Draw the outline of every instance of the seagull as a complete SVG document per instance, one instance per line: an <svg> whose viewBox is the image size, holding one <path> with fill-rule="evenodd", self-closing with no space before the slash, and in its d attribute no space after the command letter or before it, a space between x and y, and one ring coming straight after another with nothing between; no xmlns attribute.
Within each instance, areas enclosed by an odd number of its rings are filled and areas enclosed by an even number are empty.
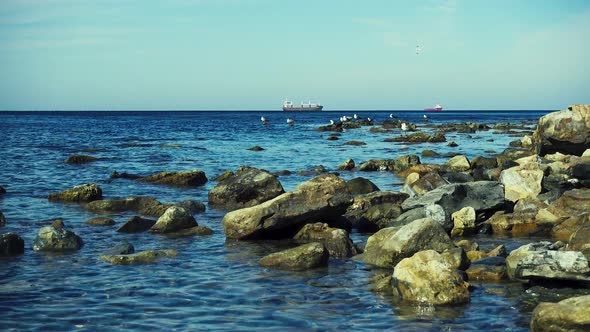
<svg viewBox="0 0 590 332"><path fill-rule="evenodd" d="M356 121L358 118L359 118L357 114L354 114L353 117Z"/></svg>
<svg viewBox="0 0 590 332"><path fill-rule="evenodd" d="M424 119L428 119L427 115L424 114L423 117Z"/></svg>
<svg viewBox="0 0 590 332"><path fill-rule="evenodd" d="M330 120L330 125L334 125L335 124L334 120Z"/></svg>
<svg viewBox="0 0 590 332"><path fill-rule="evenodd" d="M287 118L287 123L289 124L293 124L295 121L293 119L289 118Z"/></svg>
<svg viewBox="0 0 590 332"><path fill-rule="evenodd" d="M349 119L345 116L341 116L343 117L340 117L340 121L343 122L349 121L347 120Z"/></svg>
<svg viewBox="0 0 590 332"><path fill-rule="evenodd" d="M407 131L409 129L407 124L406 123L402 123L401 126L401 130L403 131Z"/></svg>
<svg viewBox="0 0 590 332"><path fill-rule="evenodd" d="M389 117L390 118L392 119L396 117L392 114L390 114Z"/></svg>
<svg viewBox="0 0 590 332"><path fill-rule="evenodd" d="M266 122L266 119L263 115L260 119L262 122Z"/></svg>
<svg viewBox="0 0 590 332"><path fill-rule="evenodd" d="M371 122L372 120L369 116L367 119L368 122Z"/></svg>

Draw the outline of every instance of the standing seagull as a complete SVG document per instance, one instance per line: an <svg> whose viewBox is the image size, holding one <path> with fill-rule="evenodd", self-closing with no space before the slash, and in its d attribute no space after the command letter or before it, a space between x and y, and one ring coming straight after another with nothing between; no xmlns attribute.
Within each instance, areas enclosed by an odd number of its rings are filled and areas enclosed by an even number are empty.
<svg viewBox="0 0 590 332"><path fill-rule="evenodd" d="M295 121L293 119L289 118L287 118L287 124L293 124Z"/></svg>
<svg viewBox="0 0 590 332"><path fill-rule="evenodd" d="M267 124L267 120L263 115L260 119L263 125L264 123L264 125Z"/></svg>

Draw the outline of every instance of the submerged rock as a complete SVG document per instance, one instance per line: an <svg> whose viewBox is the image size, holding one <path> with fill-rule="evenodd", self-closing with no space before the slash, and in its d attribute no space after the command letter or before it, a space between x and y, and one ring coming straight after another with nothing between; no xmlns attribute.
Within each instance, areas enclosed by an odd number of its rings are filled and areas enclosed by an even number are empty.
<svg viewBox="0 0 590 332"><path fill-rule="evenodd" d="M179 231L181 230L198 226L197 222L187 209L176 206L168 208L165 212L150 229L151 232L158 233L169 233Z"/></svg>
<svg viewBox="0 0 590 332"><path fill-rule="evenodd" d="M259 262L261 266L281 269L296 270L305 270L328 265L329 251L325 248L323 244L317 243L309 243L290 249L268 255L262 258Z"/></svg>
<svg viewBox="0 0 590 332"><path fill-rule="evenodd" d="M82 164L92 162L98 160L98 158L92 156L84 155L72 155L67 158L64 162L68 164Z"/></svg>
<svg viewBox="0 0 590 332"><path fill-rule="evenodd" d="M124 240L116 245L105 252L105 255L111 256L114 255L124 255L133 254L135 251L134 246L130 243L128 241Z"/></svg>
<svg viewBox="0 0 590 332"><path fill-rule="evenodd" d="M10 233L0 235L0 256L10 256L22 254L24 253L24 240L19 236L15 234Z"/></svg>
<svg viewBox="0 0 590 332"><path fill-rule="evenodd" d="M0 212L0 227L4 226L6 224L6 220L5 217L1 211Z"/></svg>
<svg viewBox="0 0 590 332"><path fill-rule="evenodd" d="M144 263L153 263L162 258L172 258L177 256L179 254L174 250L167 249L169 250L150 250L144 251L129 255L101 255L100 259L108 263L119 265L139 264Z"/></svg>
<svg viewBox="0 0 590 332"><path fill-rule="evenodd" d="M102 199L102 190L98 185L94 184L85 184L83 185L75 186L75 187L55 193L51 193L47 196L49 201L60 202L73 202L77 203L82 202L89 202Z"/></svg>
<svg viewBox="0 0 590 332"><path fill-rule="evenodd" d="M280 182L276 176L265 170L243 166L238 169L234 175L227 177L218 183L208 194L209 204L221 206L227 209L232 210L254 206L283 194L284 190Z"/></svg>
<svg viewBox="0 0 590 332"><path fill-rule="evenodd" d="M556 331L586 331L590 330L590 294L584 296L574 297L563 300L557 303L542 302L533 310L530 326L532 332Z"/></svg>
<svg viewBox="0 0 590 332"><path fill-rule="evenodd" d="M125 198L117 199L99 200L93 201L85 205L84 208L92 212L105 213L115 213L127 211L134 211L140 214L148 216L159 216L165 212L167 208L171 206L171 204L166 205L161 203L153 197L145 196L137 196Z"/></svg>
<svg viewBox="0 0 590 332"><path fill-rule="evenodd" d="M196 187L204 185L208 180L204 172L200 170L191 170L193 171L171 172L162 172L158 173L145 177L139 178L138 181L148 182L156 184L170 185L179 186L185 186Z"/></svg>
<svg viewBox="0 0 590 332"><path fill-rule="evenodd" d="M402 227L391 227L382 229L368 238L364 253L358 256L362 260L367 263L386 268L392 268L404 258L409 257L419 251L431 249L441 252L447 249L455 248L453 243L440 224L433 220L428 218L416 220Z"/></svg>
<svg viewBox="0 0 590 332"><path fill-rule="evenodd" d="M300 242L319 242L323 244L329 252L331 257L338 258L344 258L353 256L357 254L356 248L351 240L350 240L348 232L342 229L335 228L331 228L325 223L306 224L294 237L294 239Z"/></svg>
<svg viewBox="0 0 590 332"><path fill-rule="evenodd" d="M79 250L83 245L82 239L74 233L64 228L63 222L56 220L52 225L41 228L38 233L33 245L33 250L38 251L60 251Z"/></svg>
<svg viewBox="0 0 590 332"><path fill-rule="evenodd" d="M319 220L328 221L339 218L346 210L353 200L344 180L332 174L327 174L319 176L301 184L294 191L285 193L261 204L255 206L229 212L223 217L223 225L226 236L231 239L279 238L291 237L305 224Z"/></svg>
<svg viewBox="0 0 590 332"><path fill-rule="evenodd" d="M6 189L4 187L0 186L0 196L6 193Z"/></svg>
<svg viewBox="0 0 590 332"><path fill-rule="evenodd" d="M100 226L110 226L115 225L115 221L113 219L104 217L93 217L95 218L88 219L85 223L89 225Z"/></svg>
<svg viewBox="0 0 590 332"><path fill-rule="evenodd" d="M394 295L400 296L403 300L436 305L465 303L469 302L470 294L468 289L469 285L463 278L462 274L455 269L452 269L440 253L433 250L425 250L419 252L408 258L401 260L395 267L392 278L393 291Z"/></svg>
<svg viewBox="0 0 590 332"><path fill-rule="evenodd" d="M540 118L536 129L533 135L533 145L537 154L544 156L545 154L558 152L580 156L584 151L590 147L590 105L572 105L566 110L550 113Z"/></svg>

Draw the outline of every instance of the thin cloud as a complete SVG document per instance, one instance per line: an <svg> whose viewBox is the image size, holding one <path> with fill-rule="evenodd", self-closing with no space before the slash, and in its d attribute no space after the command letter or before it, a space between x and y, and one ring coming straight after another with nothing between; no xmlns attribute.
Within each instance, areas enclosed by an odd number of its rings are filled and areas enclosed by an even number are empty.
<svg viewBox="0 0 590 332"><path fill-rule="evenodd" d="M453 14L456 12L457 8L457 1L455 0L443 0L441 1L436 1L431 3L431 4L420 7L422 10L436 12L446 14Z"/></svg>

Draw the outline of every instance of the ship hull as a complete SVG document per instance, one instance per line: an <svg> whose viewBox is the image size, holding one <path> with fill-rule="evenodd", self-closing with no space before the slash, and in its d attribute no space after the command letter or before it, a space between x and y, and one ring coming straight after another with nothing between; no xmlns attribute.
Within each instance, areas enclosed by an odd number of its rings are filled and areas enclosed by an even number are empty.
<svg viewBox="0 0 590 332"><path fill-rule="evenodd" d="M323 108L323 106L315 106L311 107L282 107L283 111L321 111Z"/></svg>

